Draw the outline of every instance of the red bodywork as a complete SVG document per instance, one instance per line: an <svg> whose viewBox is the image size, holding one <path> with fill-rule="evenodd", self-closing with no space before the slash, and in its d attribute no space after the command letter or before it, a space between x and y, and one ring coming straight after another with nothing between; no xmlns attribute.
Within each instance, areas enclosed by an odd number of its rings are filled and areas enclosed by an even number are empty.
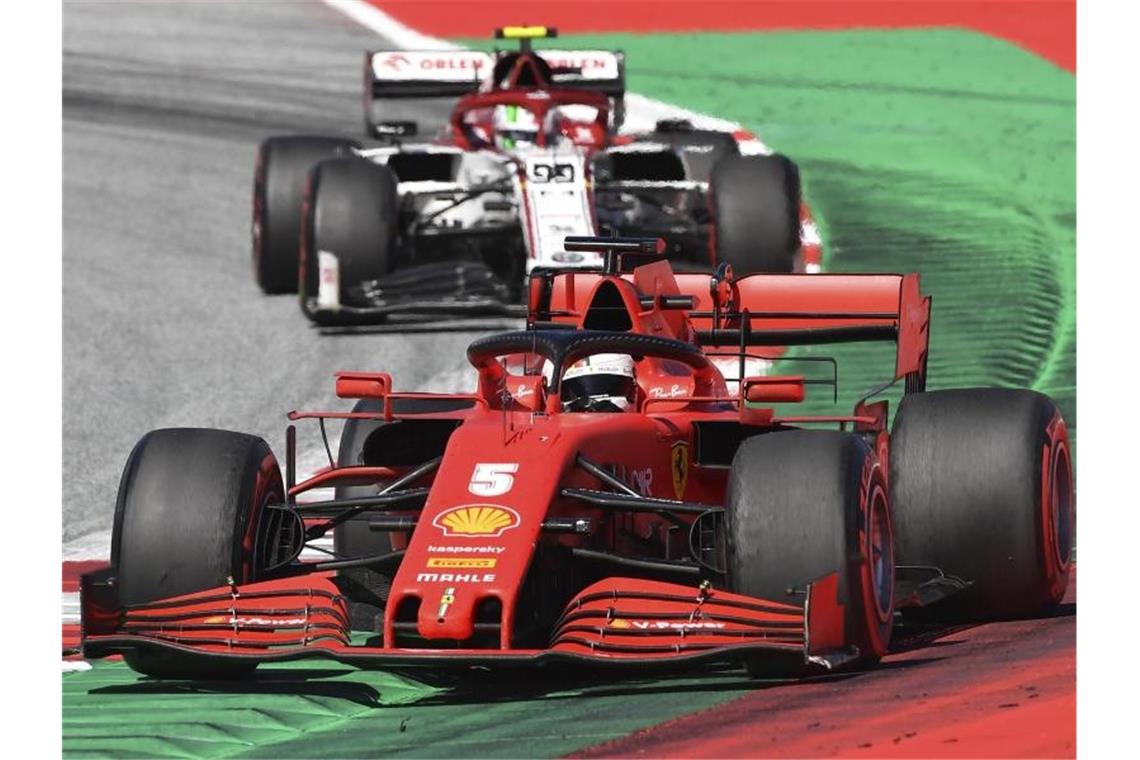
<svg viewBox="0 0 1140 760"><path fill-rule="evenodd" d="M763 653L825 663L843 660L843 612L837 601L836 574L814 580L801 606L746 597L701 580L699 569L688 583L647 580L628 568L582 576L571 569L592 551L635 558L649 541L664 547L666 557L682 557L689 542L653 504L663 505L690 526L700 510L724 506L728 468L708 455L711 422L752 431L823 422L871 436L883 465L887 456L885 404L860 405L849 415L817 417L777 414L771 408L741 402L792 401L803 397L803 376L748 378L733 393L708 357L736 344L789 345L840 340L896 340L898 347L894 377L922 387L931 301L920 294L918 275L755 275L718 281L706 275L674 275L667 261L656 261L623 275L576 271L535 273L530 286L530 333L519 333L500 345L520 345L518 335L553 341L603 334L584 330L599 315L624 311L628 334L648 342L669 338L670 357L646 355L637 365L638 397L632 411L606 414L562 413L557 381L511 371L544 348L497 360L495 337L473 344L468 355L480 375L473 395L397 394L387 373L340 373L335 383L338 397L380 399L380 414L290 413L290 418L448 419L458 421L437 467L414 484L427 489L422 508L398 513L417 517L413 531L393 535L398 559L378 641L352 646L347 606L331 571L298 574L302 567L274 580L224 587L124 610L116 604L110 570L84 577L84 655L96 657L141 647L159 647L264 661L316 656L384 666L505 664L577 659L618 664L730 659ZM370 465L327 469L289 488L289 501L313 488L393 481L414 468ZM606 483L579 463L594 462L629 486L644 507L616 514L589 502ZM393 401L408 398L466 399L470 408L429 414L397 415ZM561 611L542 624L541 608L554 600ZM567 364L592 348L575 345L563 358ZM578 519L588 530L555 530Z"/></svg>

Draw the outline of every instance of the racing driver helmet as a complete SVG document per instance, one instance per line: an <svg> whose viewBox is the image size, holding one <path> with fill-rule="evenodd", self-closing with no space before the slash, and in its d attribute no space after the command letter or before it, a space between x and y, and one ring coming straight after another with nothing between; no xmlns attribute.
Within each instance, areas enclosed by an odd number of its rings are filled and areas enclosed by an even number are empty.
<svg viewBox="0 0 1140 760"><path fill-rule="evenodd" d="M564 372L561 387L561 399L564 412L620 412L630 408L636 399L636 385L632 357L622 354L596 354L577 362Z"/></svg>
<svg viewBox="0 0 1140 760"><path fill-rule="evenodd" d="M527 109L516 105L501 105L494 108L493 121L493 127L496 145L501 149L508 150L531 147L537 144L539 125L533 113Z"/></svg>

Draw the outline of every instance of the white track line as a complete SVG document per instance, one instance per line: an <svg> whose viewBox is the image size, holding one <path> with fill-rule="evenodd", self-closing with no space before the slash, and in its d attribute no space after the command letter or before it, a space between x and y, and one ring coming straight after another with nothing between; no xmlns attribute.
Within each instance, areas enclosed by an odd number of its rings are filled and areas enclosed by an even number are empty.
<svg viewBox="0 0 1140 760"><path fill-rule="evenodd" d="M402 49L445 50L458 50L462 47L447 40L432 37L422 34L403 24L377 7L363 0L322 0L325 4L339 11L358 23L379 35L392 41Z"/></svg>

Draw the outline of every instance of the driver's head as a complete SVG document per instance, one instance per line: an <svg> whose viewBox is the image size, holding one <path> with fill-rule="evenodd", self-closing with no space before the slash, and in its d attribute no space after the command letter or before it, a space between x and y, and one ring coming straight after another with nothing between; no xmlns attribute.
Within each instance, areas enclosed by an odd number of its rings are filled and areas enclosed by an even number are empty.
<svg viewBox="0 0 1140 760"><path fill-rule="evenodd" d="M500 149L509 150L531 147L537 144L539 125L532 112L519 106L511 105L502 105L494 108L493 123L496 144Z"/></svg>
<svg viewBox="0 0 1140 760"><path fill-rule="evenodd" d="M591 411L596 412L614 412L627 410L635 402L636 388L632 357L621 354L596 354L576 363L564 372L561 387L561 399L564 411L573 412Z"/></svg>

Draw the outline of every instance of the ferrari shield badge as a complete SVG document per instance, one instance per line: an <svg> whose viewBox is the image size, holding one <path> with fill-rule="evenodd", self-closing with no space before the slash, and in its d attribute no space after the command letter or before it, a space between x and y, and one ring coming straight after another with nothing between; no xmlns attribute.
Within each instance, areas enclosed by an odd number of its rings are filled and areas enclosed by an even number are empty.
<svg viewBox="0 0 1140 760"><path fill-rule="evenodd" d="M689 469L689 448L688 443L682 441L674 444L671 450L671 470L673 484L677 500L683 500L686 488Z"/></svg>

